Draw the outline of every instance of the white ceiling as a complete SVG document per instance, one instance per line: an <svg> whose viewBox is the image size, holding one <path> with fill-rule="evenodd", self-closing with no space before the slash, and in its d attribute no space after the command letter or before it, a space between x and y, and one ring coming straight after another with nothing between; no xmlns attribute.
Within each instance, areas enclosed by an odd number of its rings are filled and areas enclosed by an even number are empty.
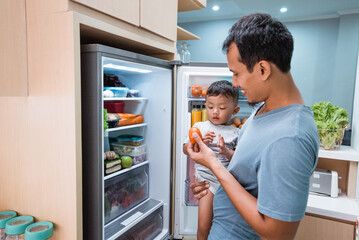
<svg viewBox="0 0 359 240"><path fill-rule="evenodd" d="M283 21L292 21L307 20L331 18L339 17L341 15L359 13L359 0L207 0L207 7L203 9L199 10L184 12L180 12L178 15L178 23L216 20L223 19L238 18L249 13L260 12L265 12ZM212 6L216 4L220 9L216 12L212 10ZM289 10L285 13L280 13L280 8L285 7Z"/></svg>

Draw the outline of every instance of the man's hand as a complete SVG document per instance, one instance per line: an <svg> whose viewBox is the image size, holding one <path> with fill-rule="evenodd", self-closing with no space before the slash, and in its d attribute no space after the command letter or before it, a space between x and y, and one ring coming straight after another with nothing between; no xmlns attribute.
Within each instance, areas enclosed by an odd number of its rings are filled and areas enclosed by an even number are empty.
<svg viewBox="0 0 359 240"><path fill-rule="evenodd" d="M198 180L199 179L195 178L195 181L190 184L190 187L195 198L198 200L204 196L208 193L209 183L207 181L203 182L198 182Z"/></svg>
<svg viewBox="0 0 359 240"><path fill-rule="evenodd" d="M221 162L216 158L216 154L205 144L203 142L197 133L193 133L193 138L195 139L196 143L194 144L190 143L187 149L188 154L192 160L193 160L197 163L202 165L210 169L216 166L216 164L221 164Z"/></svg>

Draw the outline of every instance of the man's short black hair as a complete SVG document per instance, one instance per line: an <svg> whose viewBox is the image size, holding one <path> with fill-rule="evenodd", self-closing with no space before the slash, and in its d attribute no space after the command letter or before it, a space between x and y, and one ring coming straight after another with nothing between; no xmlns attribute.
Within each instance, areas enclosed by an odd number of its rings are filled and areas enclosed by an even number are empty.
<svg viewBox="0 0 359 240"><path fill-rule="evenodd" d="M265 60L273 63L283 72L289 72L291 65L291 61L294 45L293 37L289 31L283 23L267 14L255 13L240 18L231 28L228 36L224 42L222 48L223 52L228 52L228 49L231 43L235 43L239 51L240 57L239 61L246 65L247 68L251 73L255 64L262 60Z"/></svg>
<svg viewBox="0 0 359 240"><path fill-rule="evenodd" d="M237 107L239 95L239 89L235 87L233 87L232 83L226 80L221 80L219 81L213 82L209 87L207 91L206 98L209 96L217 96L221 95L224 96L229 99L232 99Z"/></svg>

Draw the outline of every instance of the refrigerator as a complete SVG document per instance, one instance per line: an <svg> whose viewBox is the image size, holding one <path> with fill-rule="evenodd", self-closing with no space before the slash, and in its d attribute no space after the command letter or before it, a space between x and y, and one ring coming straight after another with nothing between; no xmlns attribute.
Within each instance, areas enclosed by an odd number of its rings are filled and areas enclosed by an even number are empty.
<svg viewBox="0 0 359 240"><path fill-rule="evenodd" d="M82 117L83 221L84 239L149 239L192 238L196 236L197 226L197 202L189 189L189 183L193 180L194 162L182 152L182 147L191 126L191 112L194 107L204 107L205 97L191 95L191 86L198 85L205 89L213 82L219 80L231 81L232 75L226 64L204 63L192 63L183 65L177 61L171 62L98 44L90 44L81 46L81 113ZM105 115L104 110L110 104L121 105L122 112L143 117L140 123L111 127L104 130ZM134 162L131 167L108 171L110 169L104 160L104 152L115 151L119 157L129 152ZM252 108L241 94L238 104L241 108L237 116L241 118L249 116ZM103 91L114 85L130 89L126 96L109 95ZM130 146L118 141L129 135L141 138L139 145ZM131 95L131 91L137 94Z"/></svg>

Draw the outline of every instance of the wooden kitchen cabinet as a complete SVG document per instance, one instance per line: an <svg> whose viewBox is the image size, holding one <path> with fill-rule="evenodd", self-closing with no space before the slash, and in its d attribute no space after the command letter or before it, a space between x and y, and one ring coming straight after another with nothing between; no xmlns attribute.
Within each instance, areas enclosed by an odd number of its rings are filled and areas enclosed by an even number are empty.
<svg viewBox="0 0 359 240"><path fill-rule="evenodd" d="M294 239L297 240L340 240L338 239L345 240L355 240L355 222L347 222L334 219L328 219L317 216L306 215L301 221L296 235Z"/></svg>
<svg viewBox="0 0 359 240"><path fill-rule="evenodd" d="M175 42L177 38L177 1L159 0L150 0L152 1L145 0L141 0L140 22L140 26L148 30L165 37Z"/></svg>
<svg viewBox="0 0 359 240"><path fill-rule="evenodd" d="M109 15L137 26L139 26L140 20L140 0L71 0L84 5Z"/></svg>
<svg viewBox="0 0 359 240"><path fill-rule="evenodd" d="M26 24L25 0L0 0L0 7L1 11L0 18L0 27L1 31L0 46L1 50L0 59L0 97L5 96L27 96L27 47Z"/></svg>

